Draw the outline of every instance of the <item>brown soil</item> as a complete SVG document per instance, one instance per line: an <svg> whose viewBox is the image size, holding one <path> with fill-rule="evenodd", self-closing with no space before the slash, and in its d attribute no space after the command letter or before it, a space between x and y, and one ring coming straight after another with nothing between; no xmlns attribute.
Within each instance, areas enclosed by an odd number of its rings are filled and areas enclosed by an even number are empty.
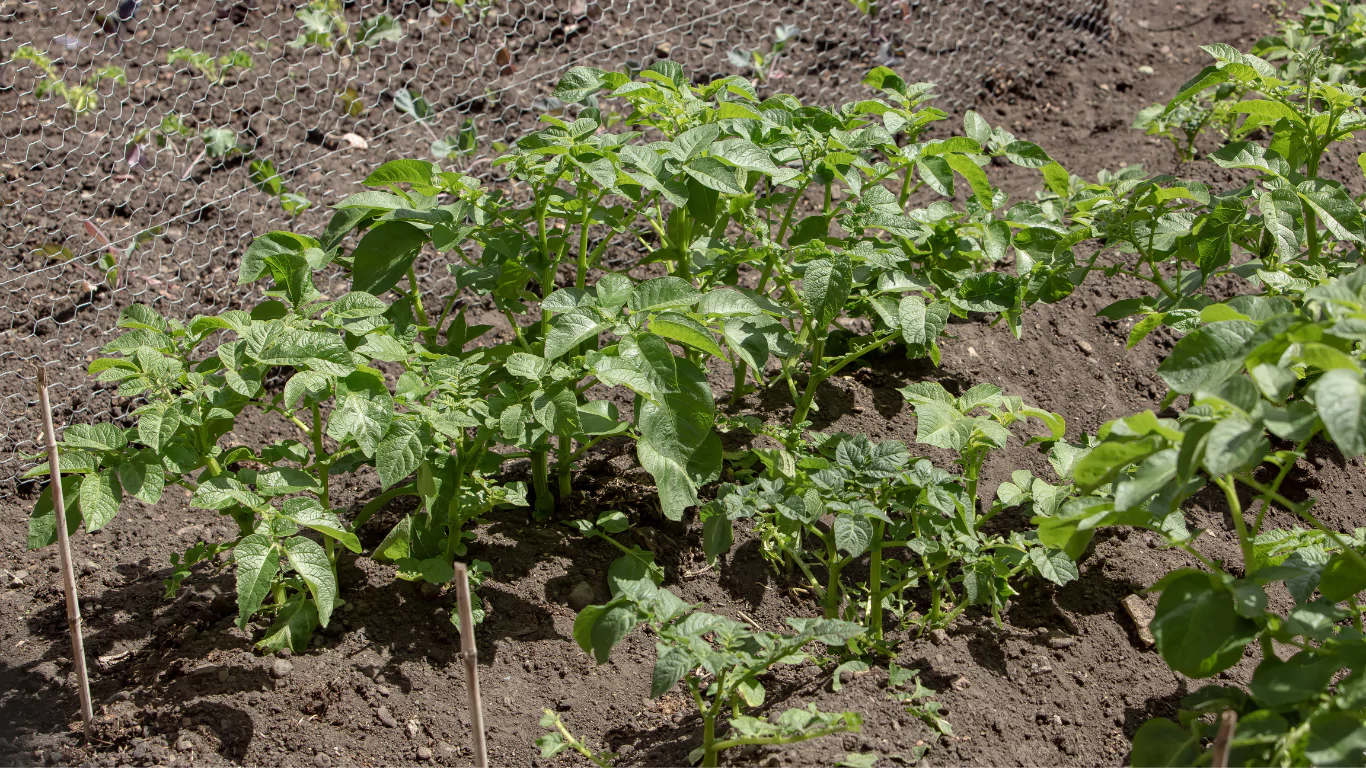
<svg viewBox="0 0 1366 768"><path fill-rule="evenodd" d="M229 573L196 572L174 600L162 599L169 555L199 540L226 537L230 526L170 495L153 509L130 502L106 530L74 537L99 723L98 745L82 748L54 551L23 552L24 526L37 488L23 484L0 500L0 578L0 762L122 764L467 764L469 735L456 633L448 620L452 594L395 581L389 569L362 557L342 561L344 610L306 654L281 661L252 654L249 634L234 628L235 602ZM956 736L940 739L888 697L881 669L857 676L838 693L810 664L769 685L773 710L810 703L864 715L863 733L725 757L735 764L831 765L851 751L907 756L919 742L932 747L922 764L1092 765L1124 763L1133 731L1149 717L1174 714L1178 699L1194 687L1141 644L1118 602L1187 560L1142 534L1103 533L1081 564L1082 579L1060 589L1044 583L1023 583L1002 627L970 611L939 641L904 635L899 665L917 668L946 708ZM622 753L623 765L680 765L700 738L700 724L677 694L648 700L654 642L641 631L626 640L608 665L597 667L572 642L568 592L582 581L606 598L605 574L615 550L507 513L482 528L471 555L492 563L494 576L481 591L490 615L477 633L492 762L497 765L544 765L533 744L542 707L557 708L576 735ZM895 387L928 377L956 387L987 380L1067 418L1071 437L1118 416L1158 405L1163 389L1152 371L1174 341L1161 333L1126 353L1127 326L1094 317L1098 309L1138 288L1119 282L1089 285L1058 305L1030 310L1021 340L978 322L955 324L939 369L889 356L831 383L820 392L818 426L913 442L913 420ZM1024 67L1040 79L1000 81L985 71L955 82L960 100L1044 147L1076 174L1142 161L1151 170L1173 170L1172 150L1127 128L1137 109L1169 95L1203 63L1197 44L1221 41L1244 47L1271 25L1261 12L1238 0L1144 1L1118 7L1112 31L1092 35L1089 56ZM8 284L5 414L19 421L6 448L32 450L34 433L27 376L36 353L75 367L116 317L112 308L153 293L186 312L217 310L240 298L229 279L245 235L272 223L274 214L246 194L223 206L207 206L205 182L236 171L205 168L199 184L165 197L194 212L144 255L147 271L130 270L130 289L65 292L38 278ZM660 554L671 588L684 598L776 630L784 617L816 613L760 560L754 540L741 534L732 555L713 569L703 563L697 526L664 522L628 451L608 445L577 480L576 509L623 509L638 519L629 536ZM1361 466L1326 450L1303 462L1292 485L1319 497L1328 524L1350 527L1360 518ZM35 207L6 206L3 222L30 247L79 231L112 194L107 188L86 200L76 193ZM426 150L424 133L399 130L361 155L331 154L317 166L327 188L345 194L360 174L383 159ZM883 45L869 36L896 37L897 21L864 31L830 3L844 33L830 49L850 62L820 88L834 93ZM1222 503L1203 495L1195 501L1192 523L1208 530L1198 546L1215 558L1237 549ZM586 47L632 36L641 22L619 4L586 25ZM72 369L60 419L108 412L110 396L91 391ZM1043 457L1016 447L988 464L983 485L990 490L1018 467L1046 473ZM26 182L62 176L61 159L8 157ZM316 154L305 124L258 128L257 135ZM357 505L374 494L375 478L362 474L334 491L339 502ZM825 4L761 7L750 32ZM244 418L235 431L248 442L270 439L275 425ZM282 42L275 17L253 9L245 17L275 45ZM711 4L679 1L664 19L710 18ZM2 17L4 46L22 40L23 10ZM1033 178L995 169L1015 197L1028 196ZM686 30L690 40L710 37L720 50L734 19L721 26ZM671 55L692 66L723 65L677 43ZM16 250L3 266L17 276L41 266ZM378 542L386 521L374 520L361 531L367 547ZM6 138L26 126L6 110L0 120ZM507 101L525 106L538 94L539 81ZM802 50L815 51L832 36L816 31ZM553 48L561 62L595 49ZM1251 666L1245 662L1222 677L1245 682ZM224 105L224 116L245 114L257 105ZM161 288L145 277L173 265ZM496 47L465 55L496 63ZM541 40L541 16L521 38ZM146 225L127 216L119 236ZM754 396L739 411L765 411ZM319 221L309 213L299 225L306 231ZM171 250L193 260L175 267ZM77 271L56 270L74 285ZM414 19L427 10L403 6Z"/></svg>

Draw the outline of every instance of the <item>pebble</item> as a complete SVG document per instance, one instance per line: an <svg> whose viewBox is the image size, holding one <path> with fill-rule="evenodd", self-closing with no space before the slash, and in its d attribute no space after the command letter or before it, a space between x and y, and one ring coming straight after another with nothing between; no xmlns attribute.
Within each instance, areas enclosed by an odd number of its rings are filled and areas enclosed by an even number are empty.
<svg viewBox="0 0 1366 768"><path fill-rule="evenodd" d="M409 720L406 724L406 733L410 739L416 739L420 732L420 726L416 720Z"/></svg>
<svg viewBox="0 0 1366 768"><path fill-rule="evenodd" d="M1154 74L1154 70L1151 66L1145 65L1141 65L1137 70L1140 75L1149 76Z"/></svg>
<svg viewBox="0 0 1366 768"><path fill-rule="evenodd" d="M1088 355L1092 355L1094 351L1093 345L1088 341L1081 339L1077 339L1075 343L1078 348L1084 353Z"/></svg>
<svg viewBox="0 0 1366 768"><path fill-rule="evenodd" d="M292 672L292 665L287 659L278 659L272 663L270 672L272 677L276 679L283 679L288 677Z"/></svg>
<svg viewBox="0 0 1366 768"><path fill-rule="evenodd" d="M948 643L949 639L947 632L943 629L935 629L931 631L930 636L931 641L934 645L939 646Z"/></svg>
<svg viewBox="0 0 1366 768"><path fill-rule="evenodd" d="M1053 637L1048 642L1049 646L1054 649L1062 649L1070 647L1076 643L1075 638L1065 637Z"/></svg>
<svg viewBox="0 0 1366 768"><path fill-rule="evenodd" d="M194 750L194 743L186 736L183 735L179 737L176 743L176 750L183 752L189 752Z"/></svg>
<svg viewBox="0 0 1366 768"><path fill-rule="evenodd" d="M25 586L25 580L28 575L27 570L20 570L12 574L7 586L10 588L20 588Z"/></svg>
<svg viewBox="0 0 1366 768"><path fill-rule="evenodd" d="M328 768L331 764L331 758L326 753L318 752L313 759L313 765L319 768Z"/></svg>
<svg viewBox="0 0 1366 768"><path fill-rule="evenodd" d="M425 746L420 746L417 750L417 758L422 761L428 761L432 759L433 753L429 747Z"/></svg>
<svg viewBox="0 0 1366 768"><path fill-rule="evenodd" d="M381 706L375 710L376 716L383 725L390 728L397 727L398 723L387 707Z"/></svg>
<svg viewBox="0 0 1366 768"><path fill-rule="evenodd" d="M659 58L669 58L671 51L671 44L661 40L655 47L655 55Z"/></svg>
<svg viewBox="0 0 1366 768"><path fill-rule="evenodd" d="M579 581L572 589L567 598L568 605L575 611L580 611L593 603L595 599L595 593L591 585L584 581Z"/></svg>

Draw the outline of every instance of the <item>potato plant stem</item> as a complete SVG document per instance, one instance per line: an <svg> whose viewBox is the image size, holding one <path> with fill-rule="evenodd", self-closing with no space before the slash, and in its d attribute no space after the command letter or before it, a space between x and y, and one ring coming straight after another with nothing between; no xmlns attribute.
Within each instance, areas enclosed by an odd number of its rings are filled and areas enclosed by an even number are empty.
<svg viewBox="0 0 1366 768"><path fill-rule="evenodd" d="M407 271L407 276L410 290L409 294L418 323L427 328L422 334L427 347L435 347L436 341L437 329L430 327L430 320L424 309L420 293L419 286L414 267L410 265Z"/></svg>
<svg viewBox="0 0 1366 768"><path fill-rule="evenodd" d="M882 600L884 593L881 588L881 581L883 536L885 532L885 522L881 520L874 520L873 525L873 534L870 549L869 576L869 589L871 600L869 612L869 625L875 641L883 639L883 611Z"/></svg>

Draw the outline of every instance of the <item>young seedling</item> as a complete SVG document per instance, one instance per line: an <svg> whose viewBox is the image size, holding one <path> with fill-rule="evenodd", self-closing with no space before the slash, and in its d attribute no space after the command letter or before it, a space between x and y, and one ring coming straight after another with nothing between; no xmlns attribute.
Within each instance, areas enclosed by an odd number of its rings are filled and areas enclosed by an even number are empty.
<svg viewBox="0 0 1366 768"><path fill-rule="evenodd" d="M215 57L213 55L183 47L172 49L167 58L167 65L172 66L184 62L190 69L199 71L212 85L222 85L228 76L237 70L247 70L253 66L253 59L250 53L244 50L239 50Z"/></svg>
<svg viewBox="0 0 1366 768"><path fill-rule="evenodd" d="M722 751L746 745L789 744L860 729L862 719L854 712L824 713L812 706L788 709L772 721L741 713L762 706L767 695L759 676L776 665L802 664L810 658L803 649L814 642L837 648L863 635L863 627L843 621L820 619L787 619L792 634L759 631L740 621L697 611L646 578L631 581L619 580L612 583L616 597L606 605L586 607L576 618L573 633L580 647L600 664L606 663L614 646L637 625L647 623L657 637L657 661L652 677L651 698L659 698L683 683L703 722L702 744L690 754L689 761L710 768L716 766ZM717 721L728 712L727 731L717 734Z"/></svg>
<svg viewBox="0 0 1366 768"><path fill-rule="evenodd" d="M123 68L113 65L107 65L97 68L77 84L69 84L50 56L46 55L30 44L23 44L13 53L13 61L30 61L38 70L38 78L33 95L40 99L53 95L61 98L64 106L71 111L73 118L96 111L100 104L100 95L97 86L104 81L126 84L126 76Z"/></svg>
<svg viewBox="0 0 1366 768"><path fill-rule="evenodd" d="M611 768L618 754L608 751L595 751L582 741L573 736L557 713L549 709L544 709L539 725L551 732L537 738L535 744L540 749L541 759L550 759L570 748L599 768Z"/></svg>

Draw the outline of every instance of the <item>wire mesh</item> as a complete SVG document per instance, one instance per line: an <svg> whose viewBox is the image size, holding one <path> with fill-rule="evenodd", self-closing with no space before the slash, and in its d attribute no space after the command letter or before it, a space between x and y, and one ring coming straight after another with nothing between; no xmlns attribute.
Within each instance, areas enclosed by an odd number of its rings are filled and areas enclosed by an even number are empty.
<svg viewBox="0 0 1366 768"><path fill-rule="evenodd" d="M106 3L0 0L0 174L0 410L0 476L12 481L39 443L35 372L42 361L52 366L59 424L121 416L131 406L86 379L83 369L109 339L122 307L141 301L180 319L240 306L250 289L235 285L236 260L254 235L277 229L317 232L337 198L353 192L368 172L389 158L447 156L441 161L477 173L493 152L534 127L540 114L563 107L550 95L561 73L579 63L607 69L641 68L662 57L678 60L697 81L743 73L767 88L829 103L852 97L866 68L883 63L912 79L939 83L939 104L960 108L1034 88L1059 64L1108 41L1115 18L1110 0L898 0L869 5L843 0L311 0L110 0Z"/></svg>

